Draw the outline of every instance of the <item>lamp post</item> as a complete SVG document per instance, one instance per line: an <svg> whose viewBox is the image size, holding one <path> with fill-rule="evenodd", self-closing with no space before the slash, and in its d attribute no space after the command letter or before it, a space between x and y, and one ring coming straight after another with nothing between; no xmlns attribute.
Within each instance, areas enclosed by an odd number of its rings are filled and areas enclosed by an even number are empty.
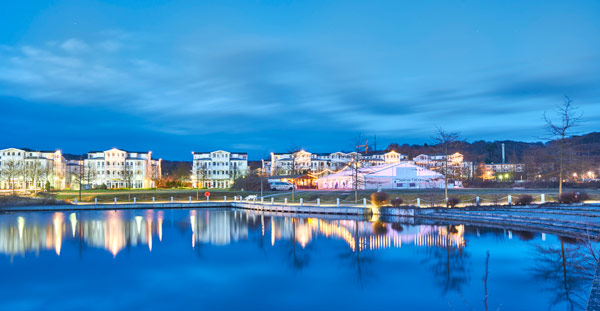
<svg viewBox="0 0 600 311"><path fill-rule="evenodd" d="M259 173L260 181L260 196L262 199L263 195L263 176L264 174L262 168L261 168L259 172L261 173Z"/></svg>

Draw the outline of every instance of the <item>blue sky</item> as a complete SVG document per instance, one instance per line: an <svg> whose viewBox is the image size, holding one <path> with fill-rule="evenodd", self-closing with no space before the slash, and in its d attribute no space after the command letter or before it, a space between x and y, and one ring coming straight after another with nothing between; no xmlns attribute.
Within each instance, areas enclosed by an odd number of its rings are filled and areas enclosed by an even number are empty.
<svg viewBox="0 0 600 311"><path fill-rule="evenodd" d="M430 143L436 125L460 132L468 140L510 139L532 141L545 136L542 113L562 101L562 95L569 95L584 113L585 123L577 130L583 133L599 129L600 106L600 1L232 1L76 1L3 1L0 5L0 121L3 126L0 147L19 146L41 149L59 148L71 154L112 147L153 151L154 155L167 159L191 160L191 152L218 149L246 151L255 159L297 145L319 152L350 149L355 134L377 135L379 147L392 143Z"/></svg>

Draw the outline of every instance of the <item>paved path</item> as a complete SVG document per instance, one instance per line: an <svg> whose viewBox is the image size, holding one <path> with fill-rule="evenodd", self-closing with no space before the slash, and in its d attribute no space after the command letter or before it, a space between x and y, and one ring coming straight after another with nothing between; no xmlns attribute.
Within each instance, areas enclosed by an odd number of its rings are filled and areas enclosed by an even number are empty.
<svg viewBox="0 0 600 311"><path fill-rule="evenodd" d="M596 273L594 279L593 284L588 301L586 310L589 311L600 311L600 262L597 267Z"/></svg>

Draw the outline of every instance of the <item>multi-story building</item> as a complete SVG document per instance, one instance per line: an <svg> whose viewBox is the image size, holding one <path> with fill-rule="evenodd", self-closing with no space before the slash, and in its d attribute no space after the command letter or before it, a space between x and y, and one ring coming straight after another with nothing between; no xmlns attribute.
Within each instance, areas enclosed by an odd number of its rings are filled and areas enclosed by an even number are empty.
<svg viewBox="0 0 600 311"><path fill-rule="evenodd" d="M433 155L421 154L413 158L413 162L417 165L429 169L442 172L444 175L453 176L464 178L473 178L474 169L473 162L468 161L464 161L464 157L461 153L457 152L456 153L447 155L443 154L437 154ZM447 164L446 171L448 172L444 172L444 169Z"/></svg>
<svg viewBox="0 0 600 311"><path fill-rule="evenodd" d="M359 161L366 166L372 166L396 163L407 160L407 156L393 151L379 151L367 153L351 152L317 153L311 153L304 150L300 150L292 153L271 153L271 157L270 161L263 161L263 170L273 175L293 175L303 173L317 173L325 171L337 171L343 169L353 161Z"/></svg>
<svg viewBox="0 0 600 311"><path fill-rule="evenodd" d="M47 183L53 188L62 190L65 186L65 160L60 150L52 151L39 151L26 148L7 148L0 151L0 189L43 189Z"/></svg>
<svg viewBox="0 0 600 311"><path fill-rule="evenodd" d="M193 158L192 173L191 171L192 186L202 188L230 188L238 177L246 176L248 169L248 160L247 153L235 152L230 152L221 150L210 152L192 152Z"/></svg>
<svg viewBox="0 0 600 311"><path fill-rule="evenodd" d="M518 179L523 179L523 175L525 170L525 165L517 163L491 163L489 164L485 164L485 170L482 177L484 179L496 179L508 181Z"/></svg>
<svg viewBox="0 0 600 311"><path fill-rule="evenodd" d="M94 151L88 152L87 157L80 168L83 172L76 171L81 173L82 184L93 186L99 186L106 185L107 188L151 188L156 186L156 181L161 178L161 159L155 160L151 159L152 151L144 152L138 152L128 151L115 148L105 151Z"/></svg>

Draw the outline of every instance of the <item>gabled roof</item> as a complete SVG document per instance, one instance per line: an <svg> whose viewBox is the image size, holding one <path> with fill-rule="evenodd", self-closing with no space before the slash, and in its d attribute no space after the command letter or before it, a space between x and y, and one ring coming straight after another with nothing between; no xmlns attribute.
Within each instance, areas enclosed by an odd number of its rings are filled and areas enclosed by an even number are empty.
<svg viewBox="0 0 600 311"><path fill-rule="evenodd" d="M229 151L223 150L216 150L212 151L192 151L193 154L204 154L208 153L219 152L219 151L228 153L233 154L244 154L248 155L246 154L248 153L244 152Z"/></svg>
<svg viewBox="0 0 600 311"><path fill-rule="evenodd" d="M150 151L136 151L126 150L118 148L115 147L107 150L97 151L90 151L87 153L100 153L107 152L112 150L116 150L121 151L127 153L139 153L146 154L152 152Z"/></svg>

